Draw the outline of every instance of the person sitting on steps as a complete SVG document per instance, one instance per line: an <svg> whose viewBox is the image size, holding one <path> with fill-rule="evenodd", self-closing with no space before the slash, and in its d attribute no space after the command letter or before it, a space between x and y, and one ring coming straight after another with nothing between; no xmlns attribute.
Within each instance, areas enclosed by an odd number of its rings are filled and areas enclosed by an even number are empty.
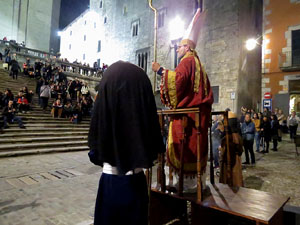
<svg viewBox="0 0 300 225"><path fill-rule="evenodd" d="M63 105L61 103L60 99L57 99L53 104L51 112L52 117L54 118L59 117L57 118L61 118L63 109Z"/></svg>
<svg viewBox="0 0 300 225"><path fill-rule="evenodd" d="M4 120L3 118L4 124L4 129L6 129L10 127L6 124L8 123L11 123L18 122L20 128L25 128L22 121L20 117L15 116L15 112L16 110L13 105L13 101L11 99L8 103L8 106L4 107L3 112Z"/></svg>

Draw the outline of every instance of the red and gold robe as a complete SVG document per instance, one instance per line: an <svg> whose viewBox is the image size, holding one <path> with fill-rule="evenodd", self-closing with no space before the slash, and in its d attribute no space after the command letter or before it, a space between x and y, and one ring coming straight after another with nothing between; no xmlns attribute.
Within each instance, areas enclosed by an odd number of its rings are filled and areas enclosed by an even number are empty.
<svg viewBox="0 0 300 225"><path fill-rule="evenodd" d="M175 71L168 70L164 70L161 81L160 91L161 91L161 102L173 109L199 107L201 112L200 115L200 140L201 162L201 169L202 173L205 171L208 154L208 137L207 135L210 118L211 106L213 103L213 95L207 75L195 51L191 52L187 52L180 62ZM186 129L186 141L184 147L184 172L190 174L197 172L197 131L195 127L195 116L192 114L188 114L188 125ZM180 138L182 134L181 118L173 116L169 126L169 130L167 152L167 158L169 165L176 170L180 170L180 151L181 147Z"/></svg>

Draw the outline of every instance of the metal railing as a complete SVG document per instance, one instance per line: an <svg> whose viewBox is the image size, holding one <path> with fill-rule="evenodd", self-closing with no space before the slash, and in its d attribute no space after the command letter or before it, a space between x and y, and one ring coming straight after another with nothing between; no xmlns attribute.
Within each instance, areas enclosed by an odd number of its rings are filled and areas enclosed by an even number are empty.
<svg viewBox="0 0 300 225"><path fill-rule="evenodd" d="M78 75L82 77L96 78L96 79L100 80L102 77L103 72L100 70L87 66L81 64L66 62L59 58L57 58L57 55L47 52L29 48L26 47L16 43L13 41L8 41L0 40L0 45L3 50L3 54L5 48L9 48L10 52L9 52L11 56L16 55L17 59L20 63L24 63L26 60L26 58L30 58L33 61L37 59L46 62L54 64L70 74L75 75L73 76Z"/></svg>
<svg viewBox="0 0 300 225"><path fill-rule="evenodd" d="M21 55L24 57L28 57L38 59L47 60L45 59L55 58L56 56L55 54L44 51L36 50L37 49L28 48L13 41L8 41L0 40L0 45L2 45L2 49L4 47L8 47L10 50L10 54L14 54Z"/></svg>

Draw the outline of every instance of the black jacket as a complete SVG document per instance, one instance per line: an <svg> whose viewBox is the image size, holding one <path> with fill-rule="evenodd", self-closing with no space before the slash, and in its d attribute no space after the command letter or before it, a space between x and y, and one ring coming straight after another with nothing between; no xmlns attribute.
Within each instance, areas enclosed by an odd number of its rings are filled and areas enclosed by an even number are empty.
<svg viewBox="0 0 300 225"><path fill-rule="evenodd" d="M261 136L263 136L265 140L266 141L270 141L271 139L272 134L271 131L272 133L271 128L271 123L268 121L264 122L266 121L262 121L261 125L260 126L261 129L263 129L263 131L261 131Z"/></svg>
<svg viewBox="0 0 300 225"><path fill-rule="evenodd" d="M271 123L271 131L272 137L274 137L278 136L279 123L278 120L272 120Z"/></svg>
<svg viewBox="0 0 300 225"><path fill-rule="evenodd" d="M15 110L14 112L14 107L5 106L2 113L4 117L5 116L6 116L8 121L10 121L14 118Z"/></svg>
<svg viewBox="0 0 300 225"><path fill-rule="evenodd" d="M17 70L21 71L21 69L17 61L13 59L12 61L11 59L11 70L14 71L19 71Z"/></svg>

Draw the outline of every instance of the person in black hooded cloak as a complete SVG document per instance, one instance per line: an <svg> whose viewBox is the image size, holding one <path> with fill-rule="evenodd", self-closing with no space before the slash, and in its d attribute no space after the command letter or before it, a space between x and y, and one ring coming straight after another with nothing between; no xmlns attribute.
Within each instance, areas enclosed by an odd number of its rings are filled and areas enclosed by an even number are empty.
<svg viewBox="0 0 300 225"><path fill-rule="evenodd" d="M100 179L95 209L94 225L116 225L120 224L137 225L146 225L148 217L148 198L146 178L142 168L149 168L153 166L153 161L157 159L158 154L165 151L161 134L160 129L155 102L150 81L146 73L140 68L128 62L118 61L110 66L105 72L98 88L98 96L95 102L89 133L90 161L104 168Z"/></svg>

